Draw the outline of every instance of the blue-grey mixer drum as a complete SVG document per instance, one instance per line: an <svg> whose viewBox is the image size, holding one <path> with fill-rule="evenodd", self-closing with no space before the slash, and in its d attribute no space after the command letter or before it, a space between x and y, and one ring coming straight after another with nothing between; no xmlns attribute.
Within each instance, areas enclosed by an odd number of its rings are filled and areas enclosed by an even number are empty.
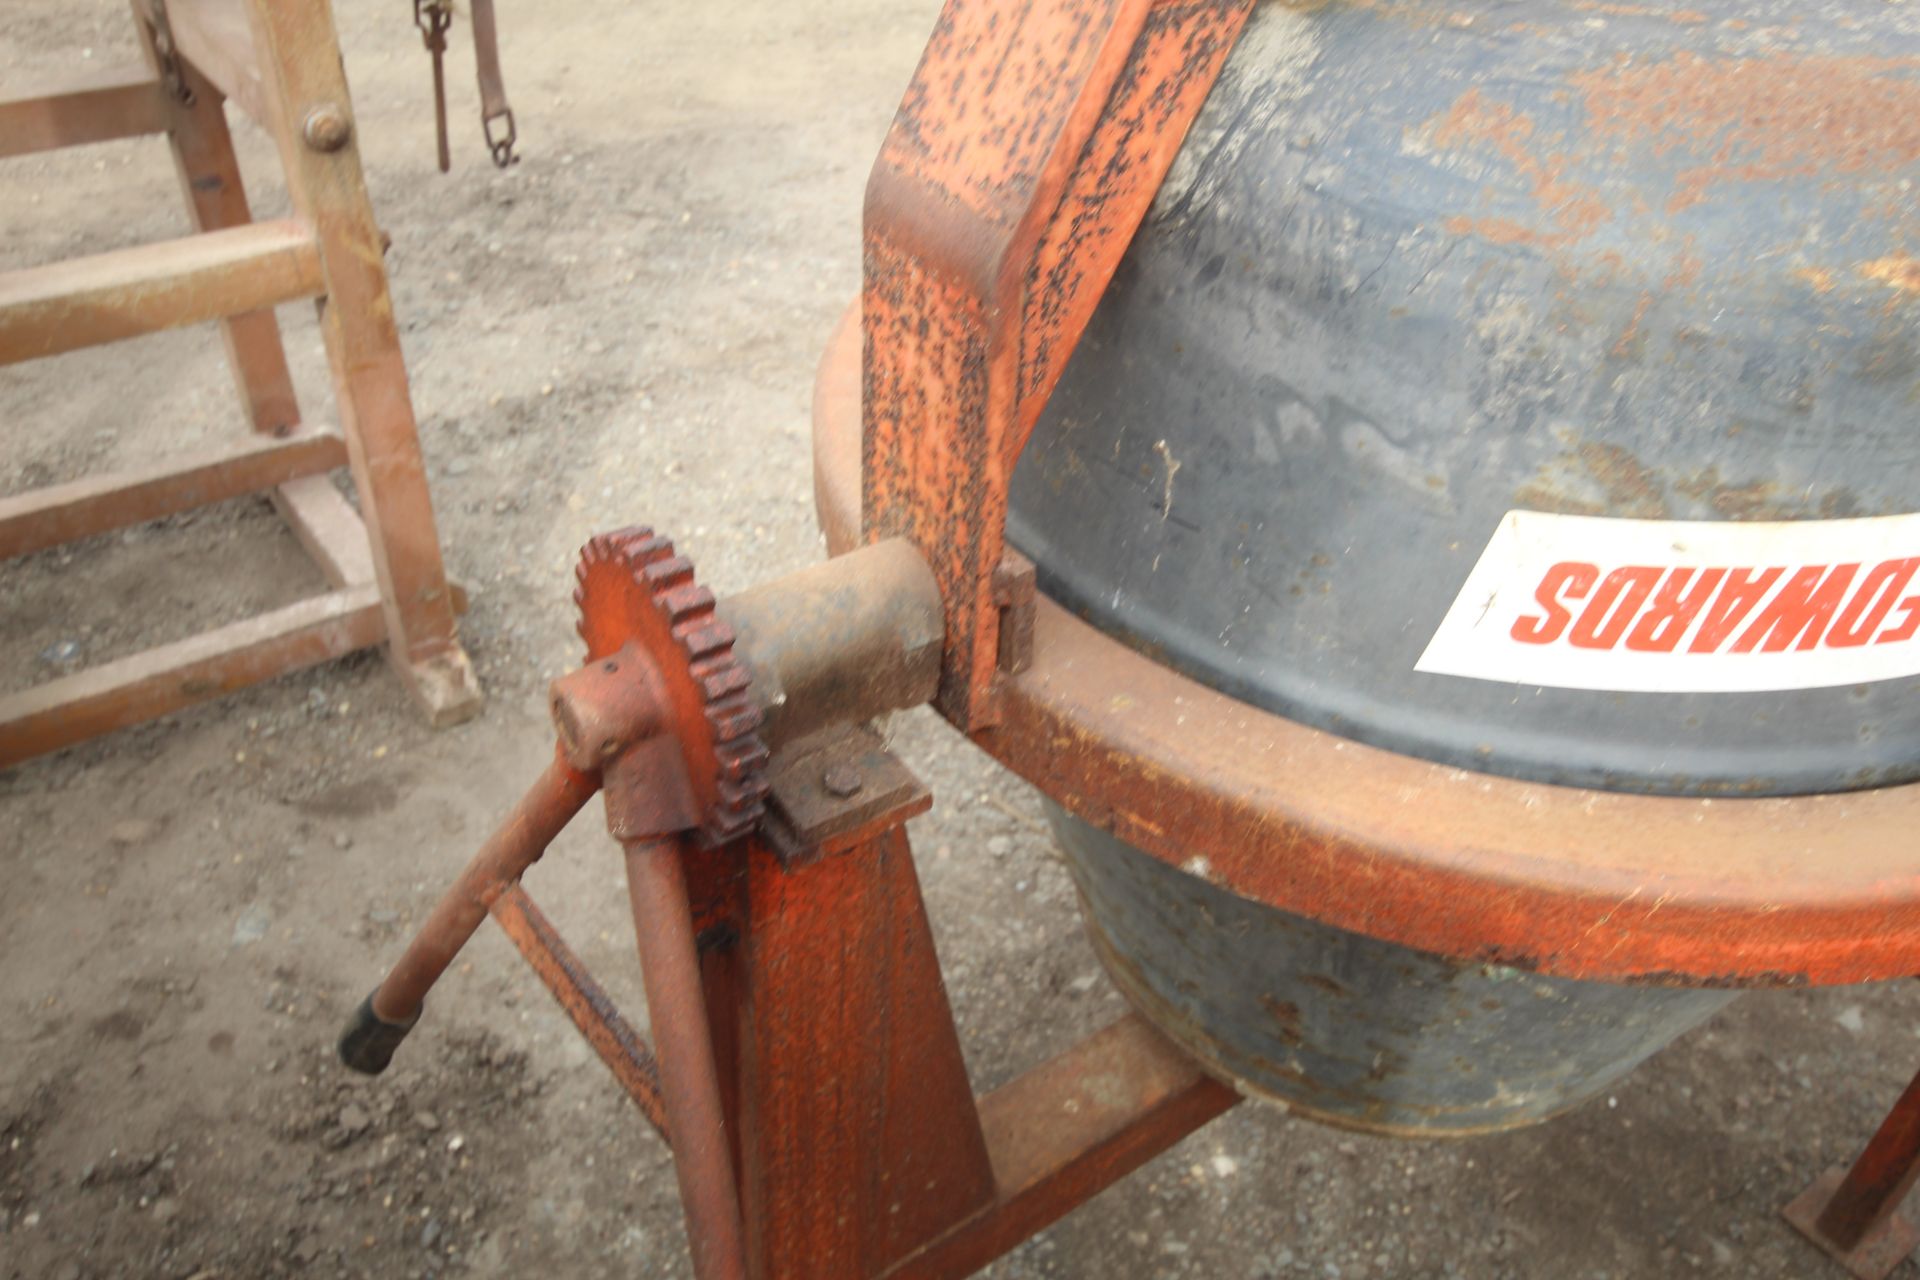
<svg viewBox="0 0 1920 1280"><path fill-rule="evenodd" d="M1015 476L1010 537L1036 561L1044 590L1108 632L1230 695L1360 742L1468 769L1565 786L1682 795L1784 795L1886 785L1920 776L1920 398L1920 11L1878 0L1840 0L1813 11L1760 0L1692 0L1686 8L1556 1L1350 4L1259 5L1052 399ZM1339 1123L1422 1133L1467 1132L1534 1121L1588 1097L1730 998L1725 992L1604 987L1449 961L1328 928L1235 898L1060 814L1056 820L1098 947L1129 997L1212 1068L1254 1090Z"/></svg>

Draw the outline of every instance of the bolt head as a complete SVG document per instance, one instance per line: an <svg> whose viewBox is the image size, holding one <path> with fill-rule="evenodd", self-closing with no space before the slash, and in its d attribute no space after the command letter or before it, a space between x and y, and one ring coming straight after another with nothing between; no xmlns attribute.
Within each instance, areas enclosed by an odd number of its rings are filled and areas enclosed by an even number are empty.
<svg viewBox="0 0 1920 1280"><path fill-rule="evenodd" d="M303 135L309 146L318 151L330 153L340 150L350 139L352 131L351 123L344 109L335 104L327 103L315 107L307 114L303 126Z"/></svg>
<svg viewBox="0 0 1920 1280"><path fill-rule="evenodd" d="M842 799L850 798L858 793L864 785L863 779L857 769L847 764L837 764L827 768L822 776L822 788L831 796Z"/></svg>

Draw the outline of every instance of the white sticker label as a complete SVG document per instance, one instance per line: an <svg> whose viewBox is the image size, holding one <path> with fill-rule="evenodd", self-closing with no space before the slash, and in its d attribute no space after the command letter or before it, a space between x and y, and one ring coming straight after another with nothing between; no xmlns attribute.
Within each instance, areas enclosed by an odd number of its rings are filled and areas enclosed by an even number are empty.
<svg viewBox="0 0 1920 1280"><path fill-rule="evenodd" d="M1750 692L1854 685L1920 675L1920 514L1828 521L1772 522L1692 522L1635 520L1512 511L1505 516L1417 664L1415 670L1526 685L1596 690L1663 692Z"/></svg>

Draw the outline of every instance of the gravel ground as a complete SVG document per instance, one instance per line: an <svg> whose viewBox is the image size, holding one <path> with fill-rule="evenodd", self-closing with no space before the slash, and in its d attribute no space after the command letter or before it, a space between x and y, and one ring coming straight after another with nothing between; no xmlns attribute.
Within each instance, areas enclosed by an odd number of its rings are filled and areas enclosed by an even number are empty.
<svg viewBox="0 0 1920 1280"><path fill-rule="evenodd" d="M723 593L815 559L806 426L814 360L858 280L857 221L865 172L935 14L934 0L619 5L581 0L503 5L506 64L527 158L506 174L487 166L476 132L463 19L453 53L456 172L434 173L425 61L403 3L338 0L341 25L449 562L474 595L464 634L490 698L484 717L444 733L424 728L376 656L340 662L0 775L0 1274L13 1277L687 1275L674 1184L665 1155L500 936L485 932L447 980L398 1068L374 1083L347 1077L329 1056L335 1029L547 750L543 684L577 658L569 594L573 554L593 531L643 520L669 531ZM1920 994L1906 986L1753 995L1660 1055L1607 1098L1539 1129L1447 1145L1369 1140L1241 1107L994 1266L1001 1277L1548 1278L1564 1280L1709 1274L1802 1280L1835 1274L1777 1219L1776 1207L1861 1141L1915 1065ZM939 799L914 829L917 858L976 1085L990 1088L1120 1012L1091 955L1033 797L928 716L907 716L895 741ZM296 598L320 585L265 504L248 500L31 557L0 573L0 657L13 688ZM0 371L0 493L150 459L241 427L216 340L195 330ZM180 234L185 227L164 148L151 139L8 163L0 193L0 268ZM528 882L589 962L637 1015L641 1002L619 867L595 820L577 823ZM117 0L11 0L0 33L4 84L132 58L132 38ZM310 414L329 402L310 310L283 314ZM260 210L281 206L268 144L249 127L240 140Z"/></svg>

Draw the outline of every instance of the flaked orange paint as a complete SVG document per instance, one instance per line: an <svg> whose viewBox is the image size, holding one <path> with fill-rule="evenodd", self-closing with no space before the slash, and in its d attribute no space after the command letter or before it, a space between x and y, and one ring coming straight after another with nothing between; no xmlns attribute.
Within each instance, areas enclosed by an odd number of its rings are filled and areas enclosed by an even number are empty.
<svg viewBox="0 0 1920 1280"><path fill-rule="evenodd" d="M1579 94L1592 134L1621 146L1649 146L1656 155L1697 156L1697 162L1678 173L1667 211L1678 212L1704 201L1714 185L1895 171L1920 161L1920 59L1779 55L1760 58L1711 58L1683 51L1664 61L1646 62L1618 56L1610 65L1568 77Z"/></svg>
<svg viewBox="0 0 1920 1280"><path fill-rule="evenodd" d="M1477 86L1462 94L1445 114L1430 123L1432 145L1442 149L1461 149L1477 145L1490 147L1528 183L1532 197L1558 230L1551 232L1530 231L1507 219L1478 219L1469 224L1473 231L1494 243L1566 244L1587 236L1613 218L1613 212L1592 186L1567 180L1568 157L1562 150L1539 154L1534 147L1535 124L1530 116L1505 104L1487 99Z"/></svg>
<svg viewBox="0 0 1920 1280"><path fill-rule="evenodd" d="M1920 260L1903 252L1890 255L1861 264L1858 269L1860 275L1899 291L1920 295Z"/></svg>

